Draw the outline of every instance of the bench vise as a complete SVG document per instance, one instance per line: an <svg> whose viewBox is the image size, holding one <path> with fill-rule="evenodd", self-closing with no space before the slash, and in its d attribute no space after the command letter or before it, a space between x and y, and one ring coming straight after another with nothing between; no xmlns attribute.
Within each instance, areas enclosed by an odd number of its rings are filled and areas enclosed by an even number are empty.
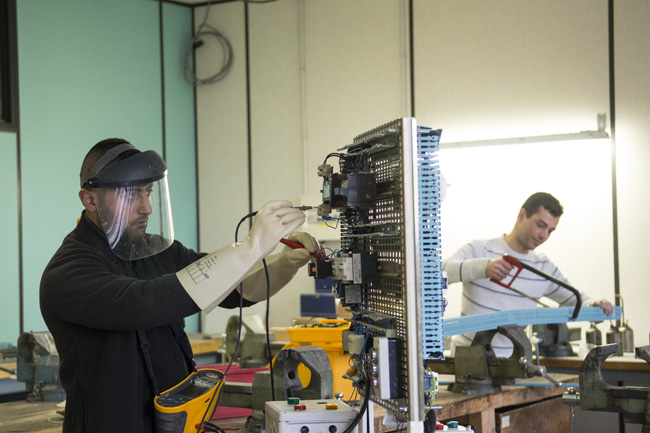
<svg viewBox="0 0 650 433"><path fill-rule="evenodd" d="M593 348L586 357L579 371L580 390L570 389L563 395L563 403L570 406L578 406L583 410L617 412L623 414L624 422L628 423L643 424L642 433L650 433L650 389L646 387L628 386L614 386L607 383L603 378L601 370L602 365L609 356L616 354L620 350L617 343ZM635 356L644 360L650 364L650 346L644 346L635 348Z"/></svg>
<svg viewBox="0 0 650 433"><path fill-rule="evenodd" d="M524 329L519 326L509 325L507 326L500 326L496 329L476 333L471 345L456 347L455 357L444 361L429 361L430 368L438 373L455 375L455 381L449 386L449 390L456 393L472 395L479 394L497 393L501 391L501 386L514 384L516 378L528 378L534 376L541 376L559 386L558 382L546 374L546 368L532 364L532 346L525 333ZM509 358L497 357L491 345L492 338L498 333L504 335L513 343L513 351Z"/></svg>

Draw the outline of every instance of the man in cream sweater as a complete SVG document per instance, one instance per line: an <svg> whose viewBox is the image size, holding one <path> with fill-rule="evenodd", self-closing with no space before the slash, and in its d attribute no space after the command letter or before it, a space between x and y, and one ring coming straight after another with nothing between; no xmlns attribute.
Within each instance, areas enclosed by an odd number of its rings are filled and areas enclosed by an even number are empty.
<svg viewBox="0 0 650 433"><path fill-rule="evenodd" d="M491 280L508 280L514 267L503 259L504 254L513 256L520 262L534 267L542 272L570 285L555 264L546 256L533 250L545 242L556 228L564 209L557 199L550 194L542 192L537 192L529 197L519 211L515 225L510 233L493 239L485 240L475 240L465 245L449 258L443 261L443 269L447 274L449 284L459 282L463 283L463 291L461 305L461 316L490 313L501 311L536 308L536 302L499 285ZM572 292L531 272L523 270L517 279L518 284L517 289L534 299L544 297L554 300L561 306L575 305L576 297ZM493 347L497 356L508 356L512 351L512 343L504 336L497 334L493 341ZM612 304L604 299L597 301L581 291L582 306L600 306L607 315L611 315L613 308ZM466 346L472 343L473 334L453 336L452 352L454 346Z"/></svg>

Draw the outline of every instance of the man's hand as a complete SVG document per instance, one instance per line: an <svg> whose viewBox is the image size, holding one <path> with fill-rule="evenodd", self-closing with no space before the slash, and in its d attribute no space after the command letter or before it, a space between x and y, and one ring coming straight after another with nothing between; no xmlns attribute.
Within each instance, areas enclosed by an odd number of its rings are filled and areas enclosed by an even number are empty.
<svg viewBox="0 0 650 433"><path fill-rule="evenodd" d="M494 259L489 260L487 265L486 272L488 278L500 281L507 277L512 269L513 269L513 265L507 262L501 257L500 258Z"/></svg>
<svg viewBox="0 0 650 433"><path fill-rule="evenodd" d="M608 317L609 316L613 313L613 306L610 302L605 299L600 299L602 300L595 301L592 303L592 307L593 306L601 307Z"/></svg>
<svg viewBox="0 0 650 433"><path fill-rule="evenodd" d="M281 252L283 263L292 268L300 268L310 261L312 257L311 253L320 251L322 247L316 239L306 232L294 231L286 239L297 242L302 245L302 248L292 248L286 245Z"/></svg>

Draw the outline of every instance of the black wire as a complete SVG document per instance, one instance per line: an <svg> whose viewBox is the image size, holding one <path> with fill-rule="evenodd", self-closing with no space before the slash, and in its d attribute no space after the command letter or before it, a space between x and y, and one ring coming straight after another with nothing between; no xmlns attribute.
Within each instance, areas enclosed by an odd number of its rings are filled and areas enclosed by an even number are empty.
<svg viewBox="0 0 650 433"><path fill-rule="evenodd" d="M238 333L236 341L236 345L234 350L233 355L225 371L224 371L222 380L223 380L225 384L225 378L231 367L236 356L240 342L241 336L242 325L243 315L243 294L242 285L240 282L240 294L239 317L239 324ZM214 391L210 399L210 401L202 418L197 428L197 433L199 432L204 424L205 420L208 415L209 409L217 393L221 386L217 386ZM221 397L221 393L218 393L217 401L214 409L210 415L210 419L214 413L219 405L219 401Z"/></svg>
<svg viewBox="0 0 650 433"><path fill-rule="evenodd" d="M240 343L243 320L243 282L240 282L239 319L239 325L235 348L234 349L233 354L226 369L223 374L223 380L225 381L226 375L230 369L237 355L238 349ZM217 387L214 392L203 416L197 428L197 433L199 432L204 424L206 418L211 404L215 397L219 388ZM257 214L257 212L252 212L241 219L236 227L235 236L235 243L238 239L238 232L241 225L245 220ZM220 392L215 407L215 412L218 405L221 395ZM268 284L268 272L267 274L267 286ZM265 266L266 269L266 262L263 261ZM267 328L267 334L268 332L268 326ZM212 414L210 416L211 419Z"/></svg>
<svg viewBox="0 0 650 433"><path fill-rule="evenodd" d="M210 84L219 81L225 77L231 69L233 62L233 49L228 39L221 33L213 27L206 23L212 2L209 0L203 22L199 26L196 32L186 47L184 59L184 74L187 81L194 85ZM220 43L224 53L224 59L221 66L221 69L211 76L201 79L196 76L196 71L192 69L190 59L193 51L205 42L200 37L212 36Z"/></svg>
<svg viewBox="0 0 650 433"><path fill-rule="evenodd" d="M325 158L323 164L326 164L327 160L331 157L337 157L340 159L344 157L344 154L338 153L329 153Z"/></svg>
<svg viewBox="0 0 650 433"><path fill-rule="evenodd" d="M266 337L268 349L270 368L272 399L275 397L275 392L273 372L273 361L270 343L269 326L270 288L270 280L267 263L265 259L262 260L264 266L267 285L267 292L266 327ZM237 225L235 236L235 242L239 241L237 234L242 223L246 220L255 216L259 211L255 211L248 214L241 219ZM240 284L240 298L243 299L243 284ZM240 315L240 317L240 331L242 324Z"/></svg>
<svg viewBox="0 0 650 433"><path fill-rule="evenodd" d="M361 406L359 411L355 417L352 422L342 433L351 433L358 424L364 415L367 409L368 403L370 399L369 395L370 391L370 379L364 371L365 378L364 391L364 399Z"/></svg>
<svg viewBox="0 0 650 433"><path fill-rule="evenodd" d="M270 368L271 390L272 394L270 399L275 400L275 392L274 381L273 366L274 366L272 353L270 341L269 325L270 305L270 280L269 276L268 267L265 259L262 260L264 267L267 284L267 296L266 319L266 337L269 360Z"/></svg>

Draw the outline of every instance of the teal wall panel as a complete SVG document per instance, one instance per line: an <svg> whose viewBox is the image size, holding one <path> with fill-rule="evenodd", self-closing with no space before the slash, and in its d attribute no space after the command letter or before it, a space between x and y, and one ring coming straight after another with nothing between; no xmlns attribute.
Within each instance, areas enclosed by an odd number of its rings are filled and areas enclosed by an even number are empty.
<svg viewBox="0 0 650 433"><path fill-rule="evenodd" d="M17 156L16 133L0 133L0 209L3 209L0 213L0 246L0 297L2 301L0 305L0 348L10 345L15 345L19 334L19 275L18 198Z"/></svg>
<svg viewBox="0 0 650 433"><path fill-rule="evenodd" d="M184 79L183 63L185 50L193 35L192 20L192 8L166 3L163 6L163 43L165 107L165 128L166 156L169 172L170 193L175 224L175 235L187 248L198 249L197 204L196 151L194 86ZM185 320L188 331L196 332L199 328L199 319L198 314Z"/></svg>
<svg viewBox="0 0 650 433"><path fill-rule="evenodd" d="M20 110L20 132L23 212L24 306L25 330L45 330L38 303L38 290L42 271L66 234L73 229L82 209L77 195L80 165L86 153L96 142L109 137L125 138L141 149L163 150L163 116L159 3L154 1L113 0L109 1L65 0L54 1L17 1ZM193 89L172 76L166 80L165 90L184 100L193 98ZM169 28L191 26L190 12L165 8ZM195 178L195 167L182 162L177 166L172 156L167 158L178 178ZM168 122L178 122L178 126L167 126L172 131L194 129L194 117L176 117ZM196 219L182 214L174 216L178 225L196 228ZM194 190L173 193L190 196L196 194ZM174 190L182 188L173 183ZM176 24L177 20L188 22Z"/></svg>

